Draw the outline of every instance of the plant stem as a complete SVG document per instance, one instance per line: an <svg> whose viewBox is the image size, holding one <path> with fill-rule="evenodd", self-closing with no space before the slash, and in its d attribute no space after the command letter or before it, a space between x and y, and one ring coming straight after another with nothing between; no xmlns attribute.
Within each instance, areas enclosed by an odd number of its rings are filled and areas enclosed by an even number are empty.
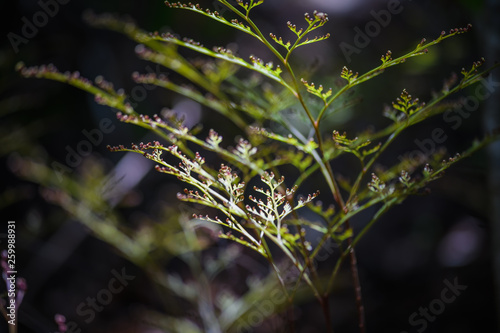
<svg viewBox="0 0 500 333"><path fill-rule="evenodd" d="M351 249L349 253L350 259L350 269L356 297L356 302L358 314L359 322L360 333L365 333L365 323L364 306L362 301L361 284L360 286L359 274L357 266L357 261L356 254L354 248L350 246L352 243L353 238L352 236L348 238L348 244ZM325 164L327 168L329 176L333 184L335 190L331 192L334 196L335 200L340 207L340 209L346 213L346 208L345 203L340 193L339 187L335 179L330 163L326 162ZM321 153L324 159L324 152L322 142L320 141L319 130L319 124L315 123L318 127L317 131L317 135L319 143L319 148ZM345 225L347 230L351 229L349 220L346 220ZM324 296L327 297L328 293L328 288ZM328 297L325 301L328 302ZM326 304L328 307L328 303Z"/></svg>
<svg viewBox="0 0 500 333"><path fill-rule="evenodd" d="M329 303L328 296L326 295L324 296L323 296L320 302L322 308L326 323L326 331L329 332L334 333L331 320L330 315Z"/></svg>
<svg viewBox="0 0 500 333"><path fill-rule="evenodd" d="M313 120L309 117L313 126L318 144L319 155L313 151L313 157L320 166L323 175L329 186L335 201L339 206L341 211L346 212L345 203L340 193L340 189L337 183L330 164L326 160L324 152L322 136L319 127L319 123ZM353 282L356 295L358 314L360 321L360 326L364 327L364 308L362 301L361 287L359 283L359 279L357 267L357 261L354 249L350 252L351 262L351 274L353 278ZM306 111L309 116L310 114L299 91L298 94L298 98ZM328 298L324 299L328 295L329 288L327 288L322 302L326 302L326 304L322 303L322 307L324 306L328 307ZM350 224L348 219L345 223L347 229L350 229ZM349 242L353 241L351 236ZM296 82L295 77L292 76L295 82ZM360 332L365 333L362 329ZM331 321L329 317L327 321ZM295 133L296 136L299 133Z"/></svg>
<svg viewBox="0 0 500 333"><path fill-rule="evenodd" d="M287 317L289 327L289 331L290 333L294 333L295 332L294 321L294 310L292 305L289 310L289 314L288 312Z"/></svg>
<svg viewBox="0 0 500 333"><path fill-rule="evenodd" d="M342 211L345 211L345 203L340 193L339 187L336 181L330 164L325 159L322 137L319 127L319 121L324 111L323 109L317 121L313 118L312 114L306 104L300 91L298 83L293 71L288 61L288 53L287 58L283 58L283 56L272 47L252 21L248 18L248 14L245 16L238 11L233 10L247 21L257 34L265 45L280 59L291 76L296 90L295 95L301 104L314 128L316 138L318 142L318 147L321 156L319 159L326 168L325 178L331 186L331 190L335 200ZM359 318L360 332L364 333L364 309L362 301L361 287L359 283L359 277L357 267L357 260L353 247L350 252L351 264L351 272L355 289L358 312ZM327 294L319 300L323 309L328 330L332 333L331 320L328 312L329 307ZM346 227L350 229L349 221L346 221ZM312 263L306 260L306 266ZM349 245L352 241L352 236L349 240ZM235 9L225 2L231 9ZM325 171L324 166L321 170ZM329 106L326 104L325 109Z"/></svg>
<svg viewBox="0 0 500 333"><path fill-rule="evenodd" d="M351 246L353 241L352 236L348 241L350 252L349 250L351 272L352 278L354 284L356 299L356 304L358 311L358 325L360 333L365 333L365 319L364 304L363 306L361 287L357 265L357 259L355 253L354 247Z"/></svg>
<svg viewBox="0 0 500 333"><path fill-rule="evenodd" d="M319 128L319 122L315 121L303 98L302 94L300 92L298 83L293 71L288 61L281 56L267 41L259 30L246 15L245 20L249 23L259 36L264 44L280 59L291 76L296 90L295 95L301 104L314 128L316 139L317 137L320 153L322 157L320 159L323 163L324 156L324 152L321 134ZM329 163L325 163L328 171L325 178L326 178L327 182L331 184L332 193L336 201L343 210L344 207L344 203ZM329 311L328 297L323 296L318 298L322 307L325 318L328 331L333 332ZM311 265L311 261L306 261L306 265ZM356 288L360 290L360 285ZM355 256L353 251L353 256ZM355 272L357 275L357 270ZM359 279L355 281L359 281Z"/></svg>

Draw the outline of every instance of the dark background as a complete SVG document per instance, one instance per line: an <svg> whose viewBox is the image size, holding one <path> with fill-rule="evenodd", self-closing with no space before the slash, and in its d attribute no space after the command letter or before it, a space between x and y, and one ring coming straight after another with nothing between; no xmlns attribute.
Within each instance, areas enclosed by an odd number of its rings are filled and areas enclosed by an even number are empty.
<svg viewBox="0 0 500 333"><path fill-rule="evenodd" d="M30 155L35 151L63 164L67 153L65 146L75 147L83 138L82 130L97 128L102 118L112 119L117 129L104 137L104 142L93 148L93 155L109 166L116 164L121 157L107 151L104 146L142 141L146 133L132 126L118 123L108 108L97 105L91 96L72 87L57 82L21 78L13 69L19 60L31 65L53 63L62 71L80 71L83 76L91 79L100 74L128 92L136 85L130 77L133 71L145 72L148 63L137 58L134 52L135 44L120 34L91 28L82 21L83 10L91 9L97 13L110 12L129 15L145 30L171 30L209 45L224 45L236 41L241 57L256 54L267 61L271 56L248 38L193 13L167 8L162 1L88 1L72 0L60 6L57 13L28 43L19 45L19 53L14 52L7 38L9 32L21 34L23 16L30 20L42 7L35 1L5 1L1 3L2 46L0 50L0 117L2 137L9 132L18 135L3 142L0 153L2 219L17 221L17 265L19 273L28 282L28 290L19 312L19 332L54 332L57 328L53 321L54 314L59 313L78 323L83 332L158 332L144 329L134 311L141 305L155 307L159 301L147 276L55 206L45 202L39 192L39 186L16 177L8 167L13 154ZM450 169L445 178L433 184L430 195L412 198L386 215L361 243L357 252L367 318L368 332L414 332L407 320L411 314L440 296L447 279L468 287L430 324L424 332L496 332L494 289L492 266L490 203L487 182L487 157L484 151ZM440 89L443 79L489 53L483 38L491 32L487 12L482 1L401 1L404 11L391 17L391 23L348 63L339 47L341 41L353 45L354 27L364 28L373 18L369 11L387 8L386 1L362 1L343 11L322 5L321 1L267 1L253 13L265 33L286 34L286 21L301 22L303 13L315 9L329 13L330 22L321 30L333 34L329 40L301 50L296 58L305 68L319 66L318 76L333 81L344 65L361 73L378 65L380 56L390 48L395 56L411 49L423 38L434 39L442 30L474 24L473 32L452 39L431 50L430 55L393 69L357 90L363 99L350 116L359 119L347 126L350 130L362 129L371 123L380 126L388 123L380 117L384 105L395 99L404 87L423 100L429 100L431 91ZM413 140L429 138L434 128L442 127L448 137L444 144L452 154L463 149L482 132L482 106L455 131L439 117L423 124L405 136L386 159L389 163L404 152L418 149ZM75 312L76 305L101 289L111 277L111 270L123 268L138 278L87 326ZM132 202L124 213L129 220L152 209L159 196L175 186L164 176L149 171L131 192ZM356 332L356 317L353 293L346 268L332 297L333 321L337 332ZM322 319L315 304L304 304L296 310L298 332L318 332L322 330ZM138 112L156 114L163 107L173 107L178 101L174 95L158 88L148 93L147 99L139 103ZM221 119L204 109L199 121L206 127L223 131ZM201 1L202 6L211 7L211 1ZM77 166L73 174L84 172ZM490 65L496 59L486 59Z"/></svg>

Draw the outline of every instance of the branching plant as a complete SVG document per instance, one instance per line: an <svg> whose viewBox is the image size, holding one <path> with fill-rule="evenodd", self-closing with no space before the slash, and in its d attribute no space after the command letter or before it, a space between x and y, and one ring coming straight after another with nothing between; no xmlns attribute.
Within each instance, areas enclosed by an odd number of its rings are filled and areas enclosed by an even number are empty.
<svg viewBox="0 0 500 333"><path fill-rule="evenodd" d="M463 89L479 82L491 69L480 71L483 59L473 64L470 70L463 70L461 79L451 82L425 104L405 90L383 113L391 122L387 127L374 131L364 131L355 135L326 127L323 120L345 107L347 93L357 86L382 74L385 70L424 55L435 45L469 30L471 26L443 32L433 41L422 40L408 53L396 57L389 51L381 57L381 64L365 73L358 73L344 66L340 74L345 83L339 88L327 88L299 76L291 60L296 49L328 39L330 34L319 36L312 34L328 22L327 14L315 11L305 15L305 23L286 23L293 38L289 40L271 33L264 34L250 16L254 7L264 4L263 0L236 1L218 0L228 11L226 16L191 3L165 2L169 8L194 12L255 38L272 52L274 59L265 61L253 55L246 59L223 47L205 47L201 43L169 33L146 33L133 23L109 15L97 16L90 13L85 17L91 25L119 31L140 44L136 49L139 57L166 67L189 81L190 85L179 84L159 75L133 73L135 82L159 86L189 98L229 119L242 132L233 149L219 133L224 129L211 129L205 139L189 128L174 114L164 116L138 114L122 90L115 90L112 84L99 77L93 83L76 73L61 73L54 66L26 67L20 63L18 69L24 76L50 79L67 83L93 94L97 103L116 108L118 120L148 129L159 137L153 142L109 147L109 151L138 153L155 162L157 171L176 177L187 186L177 199L210 208L207 214L194 214L191 223L205 221L222 227L219 237L233 241L256 252L267 260L286 299L288 309L293 309L298 291L307 288L323 308L327 332L333 332L329 303L336 278L343 263L349 260L356 296L360 332L365 332L364 309L357 268L355 247L385 212L411 195L418 194L431 182L441 177L446 169L480 149L495 138L491 136L475 142L464 152L441 162L444 157L438 154L415 161L408 158L395 161L378 174L375 167L381 155L408 129L431 117L445 112L449 106L443 101ZM336 264L327 274L318 272L315 260L327 242L335 242L338 248ZM340 179L334 171L338 158L349 154L359 161L359 168L353 175L353 183ZM303 192L304 185L319 174L329 193L321 193L322 204L313 202L320 192L297 194ZM307 131L300 129L287 119L285 110L298 108L307 121ZM359 231L354 232L350 224L351 219L362 212L375 212ZM296 279L294 284L286 283L282 261L291 262ZM183 55L183 48L207 57L203 63L188 60ZM204 156L208 152L221 158L218 165L207 165ZM266 84L249 85L251 72L258 73ZM230 331L235 328L226 322L222 312L219 326L222 331ZM295 178L281 175L292 168L300 175ZM310 220L301 213L302 209L310 209L315 217ZM319 234L318 241L314 242L310 236Z"/></svg>

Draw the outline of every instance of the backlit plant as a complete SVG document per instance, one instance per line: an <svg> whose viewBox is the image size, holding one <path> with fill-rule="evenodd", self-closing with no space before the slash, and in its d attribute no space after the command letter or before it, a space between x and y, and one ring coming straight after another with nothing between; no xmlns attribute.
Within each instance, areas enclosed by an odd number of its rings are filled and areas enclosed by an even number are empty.
<svg viewBox="0 0 500 333"><path fill-rule="evenodd" d="M440 33L433 41L422 40L409 52L397 57L390 51L383 55L379 66L362 74L344 67L339 74L344 83L341 87L329 88L296 74L301 70L292 66L292 57L295 49L329 39L330 34L315 35L316 31L328 22L327 14L315 11L305 15L305 22L286 23L293 38L289 40L271 33L264 34L251 18L251 10L265 1L217 1L226 8L225 15L190 3L165 2L171 9L192 11L255 38L272 52L274 59L261 59L254 55L240 56L230 49L218 46L207 47L198 42L169 33L146 33L129 21L124 21L109 15L96 16L90 13L85 17L90 24L124 33L139 44L135 50L139 57L163 66L185 78L191 85L179 84L160 75L135 73L131 76L138 83L160 86L191 99L229 119L241 134L237 139L223 139L224 129L210 129L206 138L200 135L197 127L190 129L173 113L161 116L137 114L123 90L117 90L100 76L93 83L76 73L61 73L52 65L28 68L21 64L17 67L24 76L46 78L71 84L94 95L96 102L117 109L117 120L146 128L159 137L154 142L108 147L113 152L135 152L156 163L156 170L175 177L188 186L184 192L177 195L179 200L208 207L207 214L194 214L190 223L210 222L221 227L219 237L233 241L256 252L268 261L287 302L285 308L293 309L298 291L309 290L323 309L327 331L334 330L329 305L335 280L343 262L349 259L356 295L360 332L365 330L364 311L357 269L355 247L382 215L411 195L418 194L431 182L439 178L445 170L490 142L493 137L474 142L468 150L445 160L439 153L418 160L396 159L382 170L375 167L381 155L408 129L431 117L445 112L450 106L442 101L459 91L482 80L489 70L479 71L485 60L479 60L468 70L462 70L462 77L451 82L424 104L404 89L399 97L382 114L392 121L386 128L353 134L326 127L323 120L350 105L347 92L359 85L380 75L387 69L426 54L429 48L454 36L467 32L471 26ZM327 272L318 270L316 262L318 254L329 241L336 244L336 265ZM351 155L359 162L359 169L349 175L354 179L350 182L336 174L336 164L340 156ZM328 192L303 193L304 184L320 174ZM375 212L358 232L354 232L349 221L360 212ZM299 128L287 118L286 110L301 110L307 129ZM184 58L182 49L193 51L207 58L202 63ZM220 331L235 331L235 322L222 320L224 312L221 307ZM218 164L209 165L203 156L209 152L221 158ZM295 279L293 284L284 282L291 273ZM298 177L288 176L290 168L295 169ZM261 76L257 85L252 71ZM200 332L207 328L199 322ZM302 214L308 208L313 214Z"/></svg>

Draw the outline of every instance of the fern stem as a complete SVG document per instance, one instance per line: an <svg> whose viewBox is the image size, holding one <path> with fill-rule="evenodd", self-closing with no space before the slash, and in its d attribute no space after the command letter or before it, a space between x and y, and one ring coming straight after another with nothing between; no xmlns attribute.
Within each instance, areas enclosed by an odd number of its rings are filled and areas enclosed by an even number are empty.
<svg viewBox="0 0 500 333"><path fill-rule="evenodd" d="M330 316L330 311L328 295L324 295L326 296L323 296L320 302L322 308L326 323L326 331L329 332L334 333L332 323Z"/></svg>
<svg viewBox="0 0 500 333"><path fill-rule="evenodd" d="M350 250L349 253L350 260L351 274L354 285L355 292L356 298L356 304L358 312L358 325L360 333L365 333L365 314L363 302L362 297L361 285L359 277L359 274L357 266L357 258L355 252L354 247L352 247L353 238L351 236L348 240Z"/></svg>

